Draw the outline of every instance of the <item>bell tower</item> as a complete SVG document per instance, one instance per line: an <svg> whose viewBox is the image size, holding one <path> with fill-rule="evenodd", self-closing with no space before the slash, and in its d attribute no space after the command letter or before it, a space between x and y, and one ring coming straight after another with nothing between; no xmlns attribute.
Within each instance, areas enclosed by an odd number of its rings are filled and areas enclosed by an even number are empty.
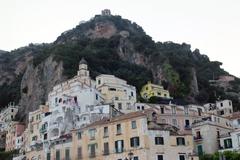
<svg viewBox="0 0 240 160"><path fill-rule="evenodd" d="M89 77L89 72L87 62L84 58L82 58L79 63L79 69L77 75L81 77Z"/></svg>

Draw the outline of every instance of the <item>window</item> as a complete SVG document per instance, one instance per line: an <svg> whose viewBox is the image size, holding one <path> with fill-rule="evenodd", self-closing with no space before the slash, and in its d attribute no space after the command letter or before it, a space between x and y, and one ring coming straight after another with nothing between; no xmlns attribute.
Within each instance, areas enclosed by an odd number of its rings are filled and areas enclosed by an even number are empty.
<svg viewBox="0 0 240 160"><path fill-rule="evenodd" d="M36 141L38 137L37 136L33 136L32 139L32 141Z"/></svg>
<svg viewBox="0 0 240 160"><path fill-rule="evenodd" d="M139 160L138 156L135 156L134 158L133 156L133 160Z"/></svg>
<svg viewBox="0 0 240 160"><path fill-rule="evenodd" d="M177 142L177 145L185 145L185 139L182 137L178 137L176 138Z"/></svg>
<svg viewBox="0 0 240 160"><path fill-rule="evenodd" d="M89 146L88 144L89 157L91 158L96 156L96 144L90 144Z"/></svg>
<svg viewBox="0 0 240 160"><path fill-rule="evenodd" d="M175 126L179 125L177 124L177 120L176 119L172 119L172 124Z"/></svg>
<svg viewBox="0 0 240 160"><path fill-rule="evenodd" d="M82 137L82 132L77 132L78 138L79 139L83 138Z"/></svg>
<svg viewBox="0 0 240 160"><path fill-rule="evenodd" d="M198 145L197 148L198 155L202 155L203 154L203 150L202 145Z"/></svg>
<svg viewBox="0 0 240 160"><path fill-rule="evenodd" d="M131 103L126 103L127 109L130 110L131 110Z"/></svg>
<svg viewBox="0 0 240 160"><path fill-rule="evenodd" d="M226 148L232 148L232 139L225 139L224 142L224 148L228 149Z"/></svg>
<svg viewBox="0 0 240 160"><path fill-rule="evenodd" d="M56 160L60 160L60 150L56 150Z"/></svg>
<svg viewBox="0 0 240 160"><path fill-rule="evenodd" d="M122 153L124 148L124 141L122 140L117 140L119 141L115 141L115 147L116 153Z"/></svg>
<svg viewBox="0 0 240 160"><path fill-rule="evenodd" d="M229 102L229 106L233 105L232 104L230 100Z"/></svg>
<svg viewBox="0 0 240 160"><path fill-rule="evenodd" d="M223 107L223 103L220 103L221 107Z"/></svg>
<svg viewBox="0 0 240 160"><path fill-rule="evenodd" d="M121 134L121 124L117 124L117 134Z"/></svg>
<svg viewBox="0 0 240 160"><path fill-rule="evenodd" d="M47 133L45 133L44 136L44 140L47 140Z"/></svg>
<svg viewBox="0 0 240 160"><path fill-rule="evenodd" d="M51 154L49 153L48 152L46 158L47 156L47 160L51 160Z"/></svg>
<svg viewBox="0 0 240 160"><path fill-rule="evenodd" d="M109 143L107 142L105 143L104 144L104 155L108 155L109 153Z"/></svg>
<svg viewBox="0 0 240 160"><path fill-rule="evenodd" d="M131 94L132 98L134 95L134 93L132 91Z"/></svg>
<svg viewBox="0 0 240 160"><path fill-rule="evenodd" d="M96 129L89 129L89 133L90 139L93 139L91 140L95 139L95 135Z"/></svg>
<svg viewBox="0 0 240 160"><path fill-rule="evenodd" d="M185 160L185 155L179 155L179 160Z"/></svg>
<svg viewBox="0 0 240 160"><path fill-rule="evenodd" d="M189 109L186 105L184 108L185 115L188 115L189 111Z"/></svg>
<svg viewBox="0 0 240 160"><path fill-rule="evenodd" d="M71 149L67 148L65 150L65 160L70 160L70 150Z"/></svg>
<svg viewBox="0 0 240 160"><path fill-rule="evenodd" d="M201 116L202 111L199 107L198 110L198 116Z"/></svg>
<svg viewBox="0 0 240 160"><path fill-rule="evenodd" d="M78 103L77 96L74 97L74 102L77 103Z"/></svg>
<svg viewBox="0 0 240 160"><path fill-rule="evenodd" d="M96 94L96 100L98 100L98 94Z"/></svg>
<svg viewBox="0 0 240 160"><path fill-rule="evenodd" d="M104 137L108 137L108 127L104 127Z"/></svg>
<svg viewBox="0 0 240 160"><path fill-rule="evenodd" d="M109 88L109 91L116 91L116 89L114 88Z"/></svg>
<svg viewBox="0 0 240 160"><path fill-rule="evenodd" d="M155 137L155 145L164 145L164 138L162 137Z"/></svg>
<svg viewBox="0 0 240 160"><path fill-rule="evenodd" d="M158 92L157 95L161 96L161 94L162 93Z"/></svg>
<svg viewBox="0 0 240 160"><path fill-rule="evenodd" d="M98 83L99 84L101 84L101 80L99 78Z"/></svg>
<svg viewBox="0 0 240 160"><path fill-rule="evenodd" d="M82 159L82 147L78 147L78 160Z"/></svg>
<svg viewBox="0 0 240 160"><path fill-rule="evenodd" d="M122 108L122 103L118 103L118 109L121 110Z"/></svg>
<svg viewBox="0 0 240 160"><path fill-rule="evenodd" d="M139 147L140 143L139 137L132 137L130 140L130 146L133 147Z"/></svg>
<svg viewBox="0 0 240 160"><path fill-rule="evenodd" d="M176 114L176 107L174 106L172 106L172 114Z"/></svg>
<svg viewBox="0 0 240 160"><path fill-rule="evenodd" d="M220 138L220 131L217 131L217 137Z"/></svg>
<svg viewBox="0 0 240 160"><path fill-rule="evenodd" d="M240 119L237 119L238 124L240 125Z"/></svg>
<svg viewBox="0 0 240 160"><path fill-rule="evenodd" d="M190 127L190 122L187 118L185 121L185 127L188 128Z"/></svg>
<svg viewBox="0 0 240 160"><path fill-rule="evenodd" d="M131 123L132 129L136 129L137 127L136 121L132 121Z"/></svg>
<svg viewBox="0 0 240 160"><path fill-rule="evenodd" d="M238 146L240 146L240 134L237 135L238 141Z"/></svg>
<svg viewBox="0 0 240 160"><path fill-rule="evenodd" d="M221 110L220 113L220 115L224 115L224 110Z"/></svg>
<svg viewBox="0 0 240 160"><path fill-rule="evenodd" d="M163 155L157 155L157 160L163 160Z"/></svg>
<svg viewBox="0 0 240 160"><path fill-rule="evenodd" d="M160 108L161 114L164 114L164 107L162 107Z"/></svg>

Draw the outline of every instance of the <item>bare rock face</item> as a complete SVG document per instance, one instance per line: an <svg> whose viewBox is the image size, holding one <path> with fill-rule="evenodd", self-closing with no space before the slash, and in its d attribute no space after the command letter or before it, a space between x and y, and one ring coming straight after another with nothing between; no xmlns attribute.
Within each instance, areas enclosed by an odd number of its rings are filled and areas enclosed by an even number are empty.
<svg viewBox="0 0 240 160"><path fill-rule="evenodd" d="M161 82L161 80L166 80L166 79L163 73L162 68L160 65L156 65L151 61L151 57L144 56L144 54L143 53L139 53L135 51L133 44L127 39L127 36L122 36L124 37L120 39L120 45L119 43L118 53L122 60L127 61L134 64L140 65L147 68L152 71L154 80L154 83L160 84Z"/></svg>
<svg viewBox="0 0 240 160"><path fill-rule="evenodd" d="M28 62L32 60L33 56L31 52L26 52L19 56L19 55L14 56L16 55L8 53L3 54L5 53L0 54L0 74L1 76L0 81L0 85L6 84L10 84L15 80L16 76L21 75L25 70L28 64Z"/></svg>
<svg viewBox="0 0 240 160"><path fill-rule="evenodd" d="M196 97L199 93L199 89L198 85L197 76L196 69L194 68L192 68L191 72L192 78L190 86L190 92L188 98L189 101L194 103L195 102L194 97Z"/></svg>
<svg viewBox="0 0 240 160"><path fill-rule="evenodd" d="M36 67L34 68L33 64L31 63L28 65L21 82L21 92L20 107L21 105L20 111L18 117L23 120L28 113L37 109L38 109L39 105L41 104L45 104L47 97L48 93L52 90L53 86L63 81L64 80L63 73L63 66L62 62L58 63L54 61L52 56L50 56L44 61Z"/></svg>
<svg viewBox="0 0 240 160"><path fill-rule="evenodd" d="M100 38L109 38L116 34L117 33L117 29L116 29L115 25L114 25L110 22L106 22L104 23L97 23L95 26L94 30L92 30L92 29L87 32L86 34L89 38L93 39Z"/></svg>

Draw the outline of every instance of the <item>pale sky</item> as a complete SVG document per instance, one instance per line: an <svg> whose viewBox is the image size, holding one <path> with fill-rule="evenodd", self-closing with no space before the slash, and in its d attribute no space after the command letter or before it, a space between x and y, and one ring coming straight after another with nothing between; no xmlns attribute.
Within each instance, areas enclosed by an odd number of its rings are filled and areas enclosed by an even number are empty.
<svg viewBox="0 0 240 160"><path fill-rule="evenodd" d="M120 15L124 18L131 20L142 26L146 33L152 37L156 41L171 41L180 43L185 42L192 45L192 51L196 48L200 49L201 53L209 56L211 60L215 60L223 62L223 68L227 71L236 76L240 77L240 0L0 0L0 49L9 51L32 43L46 43L53 42L61 33L74 27L82 20L88 20L96 14L100 14L101 10L106 8L111 9L113 15Z"/></svg>

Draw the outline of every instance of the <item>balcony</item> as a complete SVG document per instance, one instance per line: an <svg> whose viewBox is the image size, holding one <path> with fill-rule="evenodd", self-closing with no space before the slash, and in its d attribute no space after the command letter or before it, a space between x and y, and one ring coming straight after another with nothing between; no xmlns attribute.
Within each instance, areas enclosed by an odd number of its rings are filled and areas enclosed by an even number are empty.
<svg viewBox="0 0 240 160"><path fill-rule="evenodd" d="M186 129L184 130L191 130L192 129L190 125L186 125L184 128Z"/></svg>
<svg viewBox="0 0 240 160"><path fill-rule="evenodd" d="M194 141L202 141L203 139L201 135L199 136L194 136Z"/></svg>
<svg viewBox="0 0 240 160"><path fill-rule="evenodd" d="M94 152L93 152L89 154L89 158L95 158L96 157L96 153Z"/></svg>
<svg viewBox="0 0 240 160"><path fill-rule="evenodd" d="M47 132L47 128L41 127L39 131L41 132L39 133L43 133Z"/></svg>

